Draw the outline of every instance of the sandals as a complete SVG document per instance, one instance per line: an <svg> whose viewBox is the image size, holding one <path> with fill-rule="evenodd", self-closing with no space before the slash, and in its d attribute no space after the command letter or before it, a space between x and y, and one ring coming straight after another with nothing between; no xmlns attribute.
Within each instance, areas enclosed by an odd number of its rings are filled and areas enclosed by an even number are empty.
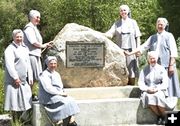
<svg viewBox="0 0 180 126"><path fill-rule="evenodd" d="M78 126L76 122L74 120L73 122L68 124L67 126Z"/></svg>

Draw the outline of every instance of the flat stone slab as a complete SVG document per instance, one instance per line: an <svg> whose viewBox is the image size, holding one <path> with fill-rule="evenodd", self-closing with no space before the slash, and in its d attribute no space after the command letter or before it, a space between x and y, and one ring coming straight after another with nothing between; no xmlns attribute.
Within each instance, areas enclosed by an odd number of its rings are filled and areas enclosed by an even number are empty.
<svg viewBox="0 0 180 126"><path fill-rule="evenodd" d="M77 120L78 123L83 126L97 126L104 125L104 126L108 125L108 126L112 125L116 126L124 124L152 124L157 121L156 120L156 116L148 109L143 109L140 103L140 99L139 99L141 92L138 86L118 86L114 87L100 87L78 88L65 88L65 92L70 96L71 96L76 100L80 107L81 112L76 116Z"/></svg>
<svg viewBox="0 0 180 126"><path fill-rule="evenodd" d="M76 115L75 116L77 122L79 126L138 126L142 124L142 126L156 126L155 123L157 119L157 117L148 109L143 109L139 99L140 93L140 89L136 86L122 86L120 87L106 87L84 88L65 88L65 91L68 95L73 97L77 102L80 108L80 113ZM49 123L47 117L43 114L46 114L42 111L41 105L37 104L39 103L34 103L33 106L33 126L47 126L46 123Z"/></svg>
<svg viewBox="0 0 180 126"><path fill-rule="evenodd" d="M112 126L110 125L115 126L126 124L154 124L156 121L157 117L148 109L143 109L141 104L140 103L140 99L136 98L115 98L113 99L101 99L81 100L77 100L77 102L79 105L81 112L78 114L76 116L77 123L83 126Z"/></svg>
<svg viewBox="0 0 180 126"><path fill-rule="evenodd" d="M11 121L10 123L11 119L11 118L9 114L2 114L4 115L0 115L0 126L11 126Z"/></svg>
<svg viewBox="0 0 180 126"><path fill-rule="evenodd" d="M77 100L84 100L89 99L87 100L96 99L103 99L112 98L110 99L117 98L138 98L140 97L140 93L141 93L139 88L137 87L139 86L121 86L117 87L97 87L81 88L66 88L64 89L66 93L70 96L71 96Z"/></svg>

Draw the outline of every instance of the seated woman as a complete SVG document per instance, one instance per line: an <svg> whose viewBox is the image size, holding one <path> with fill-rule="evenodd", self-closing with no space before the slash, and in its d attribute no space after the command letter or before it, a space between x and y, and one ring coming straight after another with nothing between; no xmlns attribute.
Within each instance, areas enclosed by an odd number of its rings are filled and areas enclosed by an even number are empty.
<svg viewBox="0 0 180 126"><path fill-rule="evenodd" d="M149 64L142 70L141 70L138 82L139 87L142 92L141 96L141 100L144 108L145 108L149 107L158 117L158 119L157 124L162 125L160 124L164 125L165 123L165 111L172 110L175 106L177 101L172 99L171 100L171 96L169 100L167 89L168 87L168 77L167 72L164 67L158 64L157 63L158 56L155 50L150 52L148 52L148 56L147 56Z"/></svg>
<svg viewBox="0 0 180 126"><path fill-rule="evenodd" d="M73 115L74 115L80 112L79 108L75 101L64 92L63 88L63 84L59 73L57 72L56 71L57 65L57 61L56 57L52 56L49 56L45 61L47 65L47 69L45 69L42 73L39 78L39 102L44 106L47 113L51 120L57 124L62 124L65 119L68 118L69 118L69 122L68 122L67 126L77 126Z"/></svg>

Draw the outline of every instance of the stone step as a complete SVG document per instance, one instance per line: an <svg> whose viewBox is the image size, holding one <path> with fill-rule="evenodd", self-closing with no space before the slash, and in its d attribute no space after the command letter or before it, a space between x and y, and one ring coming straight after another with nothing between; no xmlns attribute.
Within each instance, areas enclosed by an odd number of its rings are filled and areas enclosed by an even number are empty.
<svg viewBox="0 0 180 126"><path fill-rule="evenodd" d="M142 108L139 97L140 95L140 91L138 87L136 86L125 86L121 87L104 87L82 88L65 88L65 93L66 91L68 95L73 97L77 102L80 108L80 113L75 116L78 126L133 126L144 125L142 126L149 125L155 125L156 119L157 117L148 109L146 109ZM49 123L47 118L43 112L41 107L38 103L34 103L33 106L33 126L45 126Z"/></svg>
<svg viewBox="0 0 180 126"><path fill-rule="evenodd" d="M78 100L87 99L98 99L115 98L139 98L140 96L140 88L139 90L138 86L121 86L119 87L98 87L82 88L65 88L65 92L67 92L67 94L73 97Z"/></svg>
<svg viewBox="0 0 180 126"><path fill-rule="evenodd" d="M81 100L77 100L77 102L80 108L81 112L75 116L78 126L116 126L127 125L150 124L148 125L153 124L156 122L156 116L148 109L143 109L138 98L116 98L112 99L101 99ZM50 123L42 107L41 107L37 102L33 104L33 126L48 126L51 124Z"/></svg>
<svg viewBox="0 0 180 126"><path fill-rule="evenodd" d="M0 126L10 126L11 124L11 118L9 114L3 114L1 115L0 116Z"/></svg>
<svg viewBox="0 0 180 126"><path fill-rule="evenodd" d="M77 100L78 103L81 111L76 117L77 123L81 126L118 126L124 124L154 124L156 121L156 116L148 109L143 109L138 98L115 98L113 99L103 99L83 100Z"/></svg>
<svg viewBox="0 0 180 126"><path fill-rule="evenodd" d="M124 124L152 124L156 122L156 116L148 109L143 109L140 103L140 91L138 87L139 86L122 86L118 87L101 87L79 88L73 88L67 89L66 87L65 92L69 95L76 99L80 107L81 111L78 115L76 115L77 120L78 124L82 125L83 126L107 126L112 125L116 126Z"/></svg>

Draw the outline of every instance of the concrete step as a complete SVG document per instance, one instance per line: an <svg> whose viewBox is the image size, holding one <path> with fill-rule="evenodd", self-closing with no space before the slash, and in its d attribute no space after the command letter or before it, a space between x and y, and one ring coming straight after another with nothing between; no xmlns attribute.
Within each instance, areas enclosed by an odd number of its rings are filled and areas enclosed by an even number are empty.
<svg viewBox="0 0 180 126"><path fill-rule="evenodd" d="M152 124L156 122L156 117L149 109L145 109L141 106L139 97L141 93L139 88L137 87L139 86L123 86L119 87L101 87L79 88L75 88L65 89L65 92L69 95L76 99L78 104L79 104L81 111L78 115L76 115L77 120L78 124L82 125L83 126L107 126L112 125L116 126L124 124Z"/></svg>
<svg viewBox="0 0 180 126"><path fill-rule="evenodd" d="M133 126L140 125L140 124L144 126L149 125L155 125L156 120L157 117L148 109L146 109L142 108L139 97L140 95L140 91L138 87L136 86L124 86L120 87L104 87L82 88L69 88L71 89L66 88L65 91L68 95L73 97L77 102L80 108L80 113L75 116L78 126ZM44 117L45 114L43 112L41 107L38 103L34 103L36 104L33 104L33 112L34 116L33 123L34 121L33 126L45 126L48 122L49 124L47 117Z"/></svg>
<svg viewBox="0 0 180 126"><path fill-rule="evenodd" d="M82 88L66 88L65 91L68 95L73 97L77 102L80 108L81 112L75 116L78 126L156 126L155 121L156 123L156 116L148 109L146 109L142 108L139 97L140 97L140 91L138 87L136 86L124 86L120 87L104 87ZM33 102L33 117L32 122L33 126L51 126L51 123L46 114L46 113L41 105L37 102Z"/></svg>
<svg viewBox="0 0 180 126"><path fill-rule="evenodd" d="M77 102L80 108L81 112L75 116L78 126L118 126L127 125L150 124L148 125L153 124L156 122L156 116L148 109L143 109L138 98L116 98L112 99L101 99L81 100L77 100ZM50 126L50 123L48 118L42 107L37 103L37 102L33 104L33 119L33 126Z"/></svg>
<svg viewBox="0 0 180 126"><path fill-rule="evenodd" d="M120 87L98 87L82 88L65 88L65 92L67 92L67 94L73 97L77 100L88 99L98 99L115 98L138 98L140 97L140 93L141 93L139 88L137 87L139 86L122 86Z"/></svg>
<svg viewBox="0 0 180 126"><path fill-rule="evenodd" d="M77 100L78 103L81 111L76 117L77 123L81 126L118 126L124 124L154 124L156 121L156 116L148 109L143 109L138 98L115 98L113 99L103 99L83 100Z"/></svg>

